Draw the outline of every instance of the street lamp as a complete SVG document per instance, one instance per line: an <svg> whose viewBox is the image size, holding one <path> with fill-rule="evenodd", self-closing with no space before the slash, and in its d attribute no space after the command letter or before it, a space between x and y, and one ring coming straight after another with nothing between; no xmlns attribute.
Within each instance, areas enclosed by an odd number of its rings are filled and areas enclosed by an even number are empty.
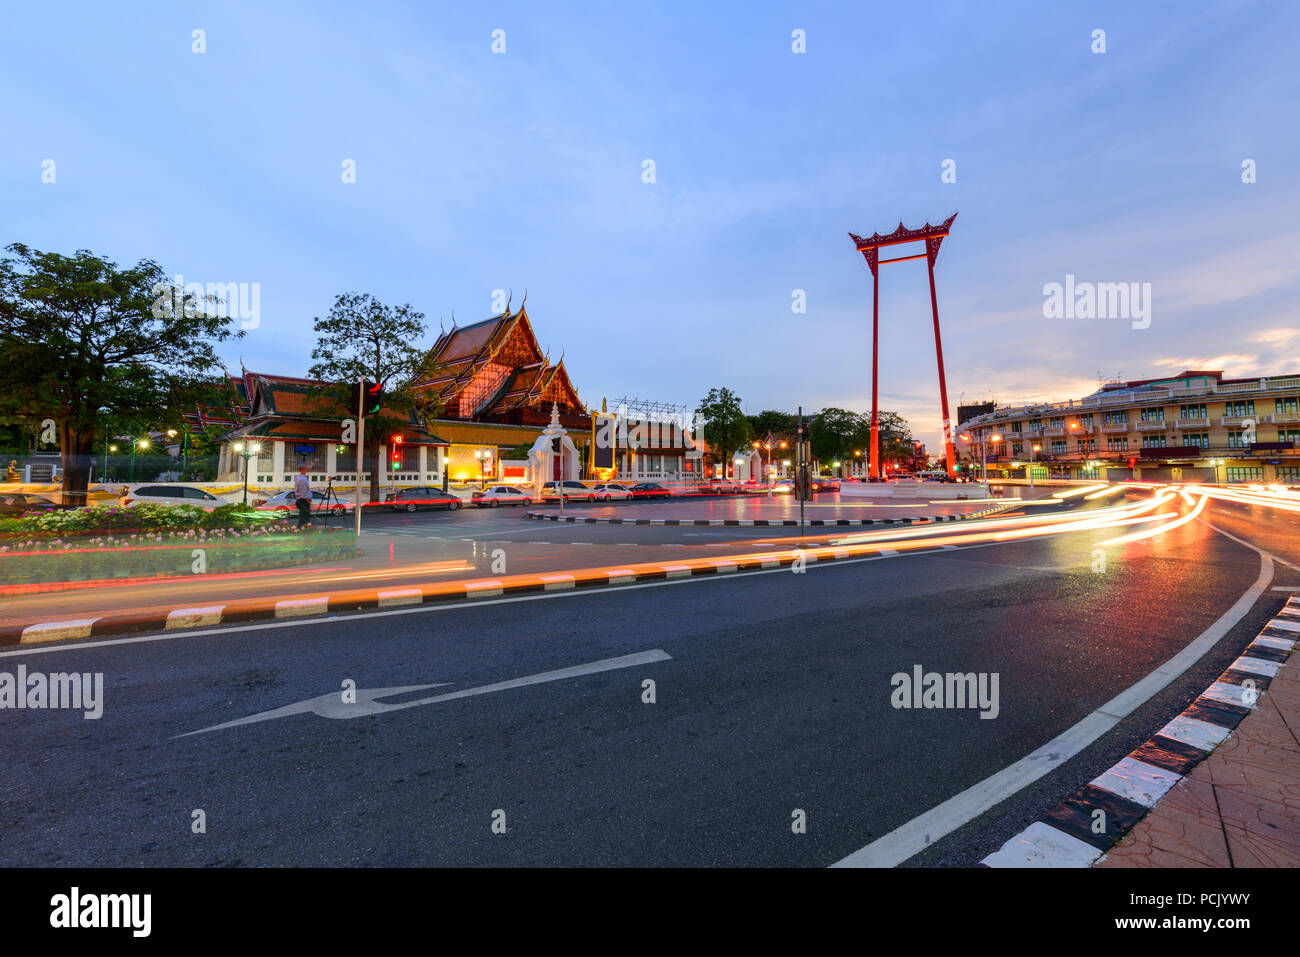
<svg viewBox="0 0 1300 957"><path fill-rule="evenodd" d="M492 453L488 450L481 449L474 452L474 456L478 460L480 465L481 487L485 489L486 485L486 468L488 463L492 458Z"/></svg>
<svg viewBox="0 0 1300 957"><path fill-rule="evenodd" d="M235 451L241 455L244 459L243 490L243 503L246 507L248 503L248 480L249 458L260 451L260 443L252 443L236 442L233 447Z"/></svg>
<svg viewBox="0 0 1300 957"><path fill-rule="evenodd" d="M134 482L134 462L137 446L142 450L150 448L150 441L148 438L134 439L133 437L132 442L130 462L130 473L129 482Z"/></svg>
<svg viewBox="0 0 1300 957"><path fill-rule="evenodd" d="M1034 457L1034 453L1041 449L1041 445L1031 443L1030 450L1030 454L1028 470L1029 474L1029 488L1032 493L1034 487L1034 476L1033 471Z"/></svg>

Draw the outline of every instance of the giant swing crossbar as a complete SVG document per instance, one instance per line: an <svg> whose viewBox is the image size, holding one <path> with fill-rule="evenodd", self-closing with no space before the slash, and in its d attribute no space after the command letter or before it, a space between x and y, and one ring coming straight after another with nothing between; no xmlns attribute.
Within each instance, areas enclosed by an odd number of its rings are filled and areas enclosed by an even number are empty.
<svg viewBox="0 0 1300 957"><path fill-rule="evenodd" d="M947 220L934 226L927 222L922 228L908 229L901 222L893 232L886 234L874 233L868 238L849 233L858 251L862 253L873 276L872 394L870 448L870 478L880 478L879 455L878 388L879 264L908 261L925 257L927 261L938 370L947 474L951 478L955 478L955 459L947 397L934 275L934 264L942 241L949 235L950 228L957 215L955 211ZM912 242L925 242L925 252L887 259L879 259L879 250L883 247Z"/></svg>

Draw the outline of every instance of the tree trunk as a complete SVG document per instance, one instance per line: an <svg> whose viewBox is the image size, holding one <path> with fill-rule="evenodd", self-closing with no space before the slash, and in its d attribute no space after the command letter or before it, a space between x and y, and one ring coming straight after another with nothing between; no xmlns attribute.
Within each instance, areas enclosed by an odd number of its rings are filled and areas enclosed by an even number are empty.
<svg viewBox="0 0 1300 957"><path fill-rule="evenodd" d="M61 495L63 503L81 506L88 505L87 495L90 467L93 456L93 442L94 434L92 430L76 430L65 423L61 427L61 458L62 474Z"/></svg>

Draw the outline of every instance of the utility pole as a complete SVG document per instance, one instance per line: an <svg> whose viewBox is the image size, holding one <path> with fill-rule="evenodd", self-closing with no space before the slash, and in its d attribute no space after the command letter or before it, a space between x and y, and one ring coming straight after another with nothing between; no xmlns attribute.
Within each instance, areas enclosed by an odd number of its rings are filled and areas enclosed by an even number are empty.
<svg viewBox="0 0 1300 957"><path fill-rule="evenodd" d="M356 498L354 509L354 532L359 537L361 529L361 519L362 503L361 499L364 467L364 425L365 417L364 394L364 374L358 378L357 425L356 463L357 467Z"/></svg>

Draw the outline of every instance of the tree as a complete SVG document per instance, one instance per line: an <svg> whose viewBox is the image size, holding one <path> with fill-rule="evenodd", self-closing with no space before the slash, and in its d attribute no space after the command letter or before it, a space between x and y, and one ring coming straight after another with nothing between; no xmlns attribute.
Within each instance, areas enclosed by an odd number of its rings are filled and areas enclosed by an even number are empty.
<svg viewBox="0 0 1300 957"><path fill-rule="evenodd" d="M406 304L393 308L365 294L345 293L338 295L326 318L314 318L314 330L318 338L309 375L326 383L316 407L346 410L361 378L384 384L383 408L365 419L365 453L361 465L370 469L370 500L378 501L381 473L378 457L379 446L395 435L412 412L427 430L429 421L441 414L443 403L431 390L417 391L411 387L429 376L428 352L417 345L426 335L424 315ZM385 409L398 414L384 416Z"/></svg>
<svg viewBox="0 0 1300 957"><path fill-rule="evenodd" d="M869 461L870 449L870 413L861 414L846 410L832 407L824 409L814 418L809 430L813 456L824 461L852 459L859 450L864 462ZM899 462L912 456L912 439L909 425L899 414L881 409L878 413L878 426L880 462Z"/></svg>
<svg viewBox="0 0 1300 957"><path fill-rule="evenodd" d="M750 425L753 434L757 436L765 436L769 433L791 435L797 433L797 416L793 414L774 410L764 410L758 414L746 417Z"/></svg>
<svg viewBox="0 0 1300 957"><path fill-rule="evenodd" d="M17 242L6 248L13 256L0 260L0 420L40 434L52 423L60 441L63 501L80 505L85 502L94 442L111 423L130 423L140 430L179 427L181 410L210 395L222 382L215 343L243 336L214 308L218 300L174 288L166 271L149 259L125 269L84 249L69 256L39 251Z"/></svg>
<svg viewBox="0 0 1300 957"><path fill-rule="evenodd" d="M753 435L751 424L743 413L740 398L727 388L712 388L696 409L696 414L704 419L703 435L713 452L715 461L724 462L740 447L749 443Z"/></svg>

